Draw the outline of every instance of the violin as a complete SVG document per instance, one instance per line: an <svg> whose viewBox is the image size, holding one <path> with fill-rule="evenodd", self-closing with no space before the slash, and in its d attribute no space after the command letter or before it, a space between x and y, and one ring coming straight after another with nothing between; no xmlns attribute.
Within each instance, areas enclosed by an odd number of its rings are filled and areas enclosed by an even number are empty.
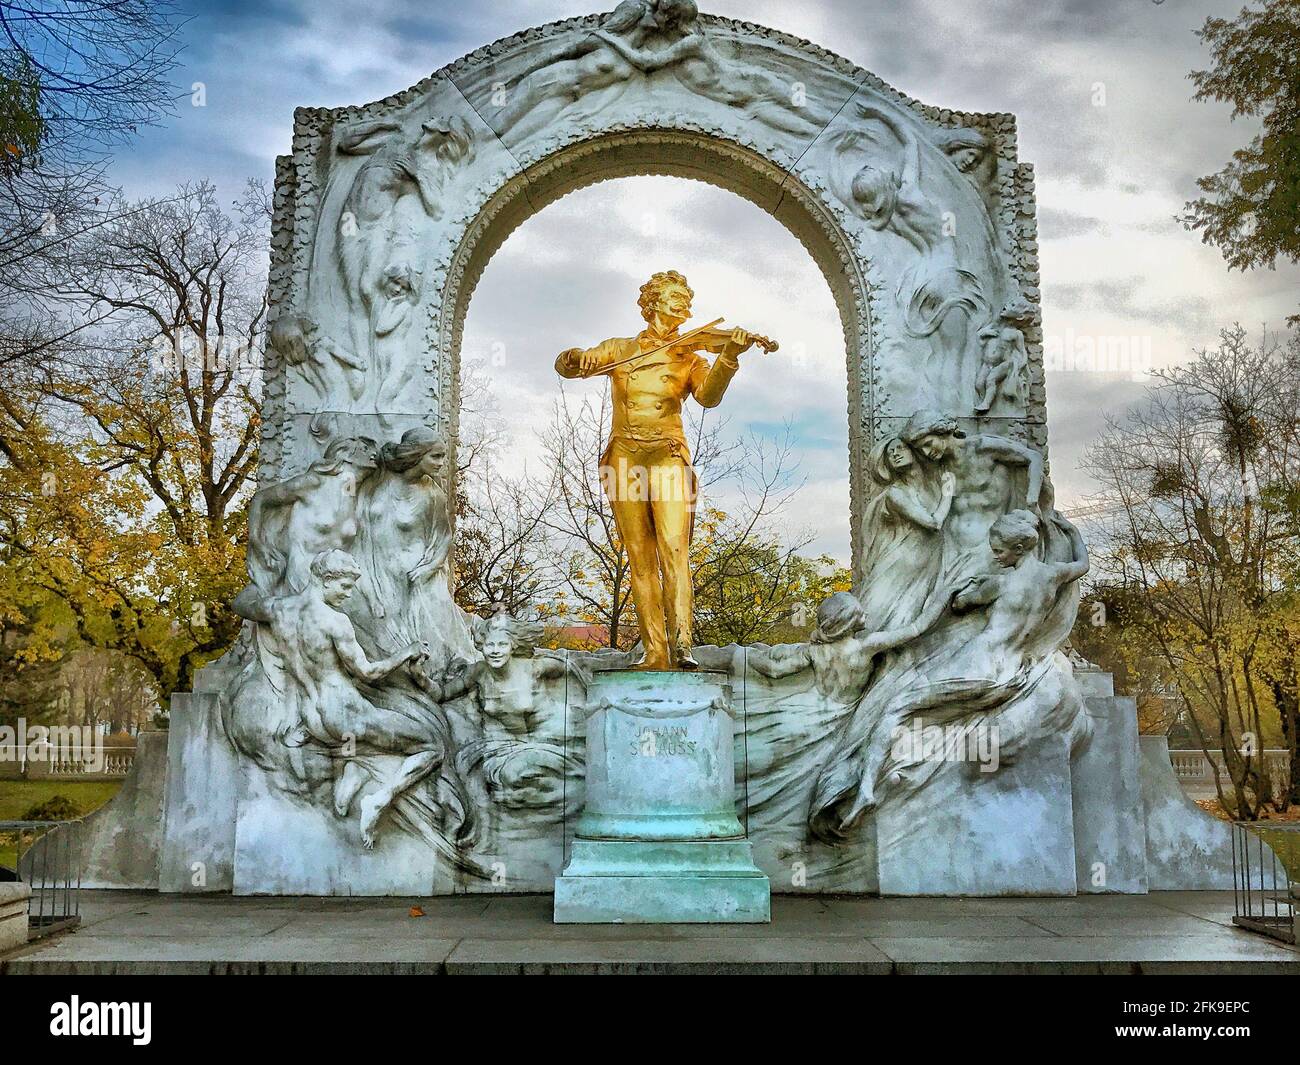
<svg viewBox="0 0 1300 1065"><path fill-rule="evenodd" d="M634 354L604 367L602 372L670 350L683 352L704 350L712 352L722 351L730 340L734 329L716 328L723 319L719 318L649 350ZM768 337L750 333L750 340L767 354L777 350L779 345Z"/></svg>
<svg viewBox="0 0 1300 1065"><path fill-rule="evenodd" d="M689 346L687 350L717 352L723 350L730 341L734 329L705 326L697 331L692 331L682 338L688 341ZM779 349L777 342L765 336L752 332L748 334L752 342L767 355ZM677 341L672 344L673 350L680 350Z"/></svg>

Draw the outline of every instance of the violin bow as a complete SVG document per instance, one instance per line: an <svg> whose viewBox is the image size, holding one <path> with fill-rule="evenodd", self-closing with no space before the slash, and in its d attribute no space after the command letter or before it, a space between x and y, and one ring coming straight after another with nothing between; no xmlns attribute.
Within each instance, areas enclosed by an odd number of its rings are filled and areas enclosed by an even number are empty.
<svg viewBox="0 0 1300 1065"><path fill-rule="evenodd" d="M654 355L678 345L712 328L722 322L725 318L721 317L704 325L691 330L686 333L646 351L637 353L601 368L602 374L617 367L636 360Z"/></svg>

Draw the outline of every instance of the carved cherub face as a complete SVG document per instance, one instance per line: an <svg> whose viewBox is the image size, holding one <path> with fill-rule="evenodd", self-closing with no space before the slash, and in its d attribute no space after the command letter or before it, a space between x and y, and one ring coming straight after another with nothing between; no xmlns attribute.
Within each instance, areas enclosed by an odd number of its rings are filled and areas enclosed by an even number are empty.
<svg viewBox="0 0 1300 1065"><path fill-rule="evenodd" d="M488 632L482 646L482 651L484 658L490 667L498 670L504 668L513 653L513 642L509 634L502 628L492 627Z"/></svg>

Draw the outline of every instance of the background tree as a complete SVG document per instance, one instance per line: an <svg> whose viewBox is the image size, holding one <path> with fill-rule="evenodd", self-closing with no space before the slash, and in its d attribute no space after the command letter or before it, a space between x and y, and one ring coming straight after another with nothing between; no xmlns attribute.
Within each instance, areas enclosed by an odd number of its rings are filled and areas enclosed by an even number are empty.
<svg viewBox="0 0 1300 1065"><path fill-rule="evenodd" d="M1203 240L1218 247L1231 267L1243 269L1274 265L1278 257L1300 263L1300 0L1265 0L1258 7L1244 7L1235 20L1209 17L1197 34L1210 49L1212 67L1192 72L1196 100L1214 100L1232 103L1232 117L1259 119L1262 129L1223 169L1197 181L1203 195L1187 204L1183 223L1190 229L1200 232Z"/></svg>
<svg viewBox="0 0 1300 1065"><path fill-rule="evenodd" d="M1298 605L1297 473L1300 469L1300 340L1268 338L1253 346L1240 328L1224 331L1218 348L1199 352L1189 364L1159 373L1146 402L1114 422L1088 454L1087 465L1102 487L1090 537L1100 593L1117 602L1130 666L1178 693L1187 723L1206 752L1222 750L1229 781L1216 778L1222 806L1234 816L1256 818L1272 792L1261 750L1275 741L1291 751L1291 778L1283 785L1283 803L1300 801L1297 785L1297 657L1300 653L1300 611Z"/></svg>
<svg viewBox="0 0 1300 1065"><path fill-rule="evenodd" d="M228 604L244 582L243 537L259 428L256 367L265 323L265 221L262 198L250 195L233 213L219 207L213 186L202 183L180 188L175 197L115 207L115 219L80 238L70 250L59 296L107 317L96 329L84 331L22 391L10 391L0 431L9 466L0 473L0 499L12 559L21 559L37 584L71 606L81 640L135 657L153 677L164 700L175 688L189 689L194 671L232 643L240 627Z"/></svg>
<svg viewBox="0 0 1300 1065"><path fill-rule="evenodd" d="M460 427L454 495L456 527L453 554L455 600L465 610L485 617L500 606L515 614L526 614L539 602L549 600L557 590L553 567L549 566L551 543L542 519L550 500L536 496L526 468L518 464L508 442L508 431L492 393L482 360L467 360L462 364Z"/></svg>
<svg viewBox="0 0 1300 1065"><path fill-rule="evenodd" d="M177 91L169 81L180 48L177 38L181 20L170 0L32 0L21 4L0 2L0 368L8 370L15 361L41 358L57 343L89 323L63 316L44 283L49 270L57 270L70 241L112 218L115 205L104 176L109 157L143 126L154 124L172 112Z"/></svg>

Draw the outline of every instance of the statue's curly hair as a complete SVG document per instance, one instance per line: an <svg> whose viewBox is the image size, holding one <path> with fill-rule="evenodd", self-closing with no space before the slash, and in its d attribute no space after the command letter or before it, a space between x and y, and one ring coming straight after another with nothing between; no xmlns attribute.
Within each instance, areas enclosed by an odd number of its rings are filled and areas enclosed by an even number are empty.
<svg viewBox="0 0 1300 1065"><path fill-rule="evenodd" d="M1039 543L1038 520L1032 512L1022 509L1017 509L1000 516L990 528L989 536L991 541L996 540L1025 552L1032 550Z"/></svg>
<svg viewBox="0 0 1300 1065"><path fill-rule="evenodd" d="M684 287L692 301L694 295L693 291L682 274L674 270L656 272L640 289L639 305L643 318L648 322L653 314L652 308L661 290L669 283L677 283Z"/></svg>

